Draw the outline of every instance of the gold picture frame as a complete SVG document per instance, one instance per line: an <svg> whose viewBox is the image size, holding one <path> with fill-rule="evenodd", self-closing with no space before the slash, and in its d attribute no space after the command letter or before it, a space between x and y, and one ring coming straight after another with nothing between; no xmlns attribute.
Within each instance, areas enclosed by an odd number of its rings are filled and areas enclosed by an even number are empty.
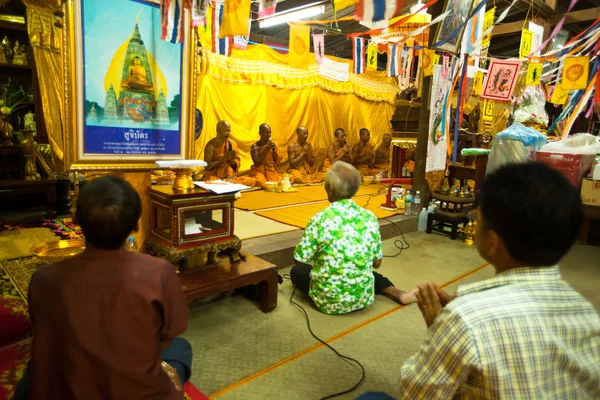
<svg viewBox="0 0 600 400"><path fill-rule="evenodd" d="M107 11L113 7L104 0L74 0L66 3L66 8L63 61L64 79L65 135L65 170L77 171L104 170L156 170L155 160L178 160L194 158L194 136L196 93L196 76L195 71L196 41L193 40L189 10L184 10L183 37L180 63L178 124L178 151L165 154L157 154L158 144L151 152L135 151L166 140L170 143L177 140L176 136L167 136L171 131L156 129L154 125L158 119L159 105L163 104L163 111L171 97L146 95L146 99L153 99L146 102L145 111L150 110L141 120L123 121L117 122L124 125L117 127L108 127L116 132L120 129L128 129L128 134L135 130L136 135L132 140L139 140L145 147L139 146L127 154L106 146L101 149L110 149L103 153L87 150L92 141L88 135L90 126L85 114L87 97L86 88L84 84L88 66L84 64L84 42L89 39L84 39L83 4L87 6L95 1ZM152 0L134 2L122 2L130 5L134 4L140 11L131 18L117 7L115 13L131 19L135 22L134 34L126 38L128 44L138 30L140 15L148 14L144 7L156 7L160 16L159 2ZM141 66L149 75L150 62L155 63L154 69L159 63L149 51ZM151 74L147 80L145 72L142 79L151 87L144 89L150 93L158 93L159 83L153 84ZM163 124L172 127L170 108L167 118L162 112ZM123 33L127 28L111 30L115 36L123 37ZM151 30L154 41L161 40L153 35L161 31L160 24L158 30L154 25ZM124 60L132 57L128 45ZM125 104L119 99L116 104L124 110ZM157 138L153 144L152 136L144 135L146 131ZM140 67L139 62L132 59L131 64ZM178 106L174 96L170 106ZM98 37L97 42L105 41L106 37ZM122 119L125 112L121 111L117 118ZM152 10L152 17L155 25L155 10ZM124 45L115 50L114 54L122 50ZM109 73L107 69L104 86ZM140 123L140 128L135 127L135 123ZM122 80L120 90L124 90ZM109 104L107 99L103 105ZM111 2L123 0L108 0ZM106 19L106 13L101 16ZM143 35L141 26L139 32Z"/></svg>
<svg viewBox="0 0 600 400"><path fill-rule="evenodd" d="M440 23L437 28L434 43L437 43L443 40L450 39L445 43L434 48L436 51L445 51L454 54L458 54L464 32L467 19L473 9L474 0L447 0L442 13L451 12ZM457 30L462 25L463 25L456 37L450 38L451 34Z"/></svg>

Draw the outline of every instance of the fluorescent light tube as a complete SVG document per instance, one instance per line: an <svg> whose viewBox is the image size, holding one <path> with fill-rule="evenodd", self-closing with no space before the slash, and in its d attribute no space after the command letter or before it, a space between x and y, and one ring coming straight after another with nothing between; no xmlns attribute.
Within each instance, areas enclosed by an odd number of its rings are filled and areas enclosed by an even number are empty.
<svg viewBox="0 0 600 400"><path fill-rule="evenodd" d="M259 22L259 26L262 30L262 28L266 28L285 23L292 21L299 20L315 16L324 13L325 9L324 5L315 6L306 8L295 11L280 14L263 20Z"/></svg>

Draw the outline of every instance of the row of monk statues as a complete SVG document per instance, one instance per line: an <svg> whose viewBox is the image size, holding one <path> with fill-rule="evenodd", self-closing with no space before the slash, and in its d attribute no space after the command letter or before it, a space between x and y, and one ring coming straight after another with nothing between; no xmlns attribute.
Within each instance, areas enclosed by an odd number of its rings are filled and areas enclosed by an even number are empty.
<svg viewBox="0 0 600 400"><path fill-rule="evenodd" d="M337 128L334 133L334 140L324 152L315 150L307 140L309 133L307 127L299 126L296 130L297 140L289 146L287 150L289 165L287 172L291 183L302 184L322 182L327 171L333 163L340 160L353 164L363 177L379 175L386 178L388 173L392 138L391 134L385 134L377 149L370 142L371 134L367 128L360 129L360 141L353 146L348 143L345 129ZM202 181L223 180L238 183L251 187L265 187L267 182L278 182L283 175L278 169L282 156L277 145L271 140L271 127L265 123L259 126L259 140L250 147L253 164L247 175L239 175L240 161L238 146L230 137L231 133L230 123L220 120L216 126L217 135L207 143L204 152L204 160L207 164L202 177Z"/></svg>

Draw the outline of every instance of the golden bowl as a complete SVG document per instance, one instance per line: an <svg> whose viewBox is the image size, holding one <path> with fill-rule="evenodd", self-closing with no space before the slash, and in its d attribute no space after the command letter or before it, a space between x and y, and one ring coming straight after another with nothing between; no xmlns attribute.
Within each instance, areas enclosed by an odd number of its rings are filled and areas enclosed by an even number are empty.
<svg viewBox="0 0 600 400"><path fill-rule="evenodd" d="M266 183L265 190L268 192L276 192L277 188L278 182L274 182L271 181L267 182Z"/></svg>
<svg viewBox="0 0 600 400"><path fill-rule="evenodd" d="M371 185L375 179L375 177L373 176L364 176L363 179L363 184L366 185Z"/></svg>
<svg viewBox="0 0 600 400"><path fill-rule="evenodd" d="M45 261L52 262L56 262L61 261L76 255L84 251L85 249L85 240L81 239L76 239L72 240L62 240L50 242L44 242L34 245L30 250L32 254Z"/></svg>

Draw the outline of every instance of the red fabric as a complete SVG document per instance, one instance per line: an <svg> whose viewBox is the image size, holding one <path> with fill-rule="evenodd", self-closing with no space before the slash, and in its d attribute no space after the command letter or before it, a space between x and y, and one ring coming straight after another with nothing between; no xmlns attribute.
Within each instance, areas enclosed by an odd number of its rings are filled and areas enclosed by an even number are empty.
<svg viewBox="0 0 600 400"><path fill-rule="evenodd" d="M0 347L8 346L24 339L28 336L31 330L31 325L28 314L26 305L22 300L3 294L0 300Z"/></svg>
<svg viewBox="0 0 600 400"><path fill-rule="evenodd" d="M186 395L191 399L189 400L208 400L210 399L206 396L196 388L193 384L188 381L184 385L184 391Z"/></svg>

